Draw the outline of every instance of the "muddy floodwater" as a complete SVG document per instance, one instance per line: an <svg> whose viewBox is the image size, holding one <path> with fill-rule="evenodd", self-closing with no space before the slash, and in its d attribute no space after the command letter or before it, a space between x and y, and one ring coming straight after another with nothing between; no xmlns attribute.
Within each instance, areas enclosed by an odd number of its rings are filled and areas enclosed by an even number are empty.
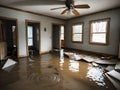
<svg viewBox="0 0 120 90"><path fill-rule="evenodd" d="M40 56L36 56L29 58L21 58L17 61L18 63L4 70L1 69L0 72L0 90L116 90L112 84L105 75L104 73L105 73L104 69L101 67L95 67L90 63L88 63L84 61L78 61L70 60L69 58L65 57L65 58L60 60L59 56L60 55L56 53L56 54L51 53L49 54L45 54Z"/></svg>

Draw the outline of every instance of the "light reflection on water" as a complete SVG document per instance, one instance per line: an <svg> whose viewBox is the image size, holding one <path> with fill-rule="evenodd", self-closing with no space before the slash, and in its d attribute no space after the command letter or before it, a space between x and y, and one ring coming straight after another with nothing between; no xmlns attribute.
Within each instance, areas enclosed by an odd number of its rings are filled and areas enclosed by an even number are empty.
<svg viewBox="0 0 120 90"><path fill-rule="evenodd" d="M88 69L87 76L85 76L91 79L96 82L97 85L101 86L105 86L104 77L103 70L101 68L95 67L89 67Z"/></svg>
<svg viewBox="0 0 120 90"><path fill-rule="evenodd" d="M79 63L77 61L71 60L70 61L69 66L69 70L73 72L79 72Z"/></svg>
<svg viewBox="0 0 120 90"><path fill-rule="evenodd" d="M64 60L65 59L60 59L60 63L59 61L60 65L60 69L63 70Z"/></svg>
<svg viewBox="0 0 120 90"><path fill-rule="evenodd" d="M59 66L60 66L60 70L63 70L69 73L70 75L70 72L73 76L77 76L79 78L83 78L85 80L89 80L91 83L91 81L94 82L99 86L104 86L102 87L106 86L105 79L104 70L102 68L98 67L93 67L91 63L84 62L72 60L66 60L62 59L61 61L60 59Z"/></svg>

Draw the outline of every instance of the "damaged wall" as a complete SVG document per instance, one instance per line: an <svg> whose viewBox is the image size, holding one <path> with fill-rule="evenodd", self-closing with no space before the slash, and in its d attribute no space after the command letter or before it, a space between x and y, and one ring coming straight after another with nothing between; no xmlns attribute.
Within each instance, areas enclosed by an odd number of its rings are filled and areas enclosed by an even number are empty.
<svg viewBox="0 0 120 90"><path fill-rule="evenodd" d="M66 42L65 45L65 47L78 49L81 50L96 52L101 53L109 54L114 55L118 55L119 39L120 23L120 8L116 9L115 9L104 12L102 12L90 15L84 16L77 18L71 19L67 22L66 27L66 34L67 34L65 42ZM94 45L89 43L89 21L94 20L101 19L105 19L103 18L108 18L112 19L110 21L110 28L109 33L110 31L109 36L110 36L109 39L109 45L105 46L107 45ZM71 30L73 29L71 29L73 24L78 23L80 22L84 22L84 28L83 43L72 43L72 34Z"/></svg>

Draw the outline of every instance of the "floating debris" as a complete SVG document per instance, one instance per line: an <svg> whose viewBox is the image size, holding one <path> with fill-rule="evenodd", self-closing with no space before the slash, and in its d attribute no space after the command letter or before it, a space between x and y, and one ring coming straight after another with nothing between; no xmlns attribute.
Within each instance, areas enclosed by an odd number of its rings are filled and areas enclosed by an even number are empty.
<svg viewBox="0 0 120 90"><path fill-rule="evenodd" d="M67 52L64 53L68 56L70 56L68 57L72 60L83 60L90 63L93 62L99 64L105 64L112 65L117 64L118 60L114 59L110 59L110 60L107 59L103 60L97 57L95 57L87 55L78 54Z"/></svg>
<svg viewBox="0 0 120 90"><path fill-rule="evenodd" d="M120 70L120 62L118 62L115 67L115 69Z"/></svg>
<svg viewBox="0 0 120 90"><path fill-rule="evenodd" d="M97 63L93 62L92 63L93 66L98 67L99 65Z"/></svg>
<svg viewBox="0 0 120 90"><path fill-rule="evenodd" d="M90 62L94 62L98 59L94 59L94 58L90 56L87 56L83 57L83 61L84 60L87 62L92 63Z"/></svg>
<svg viewBox="0 0 120 90"><path fill-rule="evenodd" d="M101 57L102 60L109 60L113 59L113 56L104 56L106 57Z"/></svg>
<svg viewBox="0 0 120 90"><path fill-rule="evenodd" d="M115 66L113 65L108 65L105 69L105 70L110 71L115 69Z"/></svg>
<svg viewBox="0 0 120 90"><path fill-rule="evenodd" d="M8 59L2 68L3 69L7 68L8 67L17 63L17 62L11 59Z"/></svg>
<svg viewBox="0 0 120 90"><path fill-rule="evenodd" d="M95 63L100 64L108 64L112 65L117 64L118 61L114 59L112 60L96 60Z"/></svg>
<svg viewBox="0 0 120 90"><path fill-rule="evenodd" d="M106 73L105 72L106 77L110 80L117 90L120 90L120 81L119 81L114 78L110 76Z"/></svg>
<svg viewBox="0 0 120 90"><path fill-rule="evenodd" d="M120 81L120 73L115 70L110 70L112 71L107 72L107 74L115 78Z"/></svg>
<svg viewBox="0 0 120 90"><path fill-rule="evenodd" d="M69 57L71 60L78 60L82 59L79 55L75 54L70 54Z"/></svg>

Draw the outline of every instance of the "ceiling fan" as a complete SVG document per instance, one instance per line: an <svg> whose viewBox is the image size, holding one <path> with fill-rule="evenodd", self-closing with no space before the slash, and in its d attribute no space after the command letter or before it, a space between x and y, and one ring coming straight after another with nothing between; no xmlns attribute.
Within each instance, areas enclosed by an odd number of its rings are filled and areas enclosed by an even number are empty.
<svg viewBox="0 0 120 90"><path fill-rule="evenodd" d="M65 0L65 5L67 6L63 7L53 8L50 10L62 9L63 8L67 8L61 12L61 14L65 14L66 12L70 13L71 11L74 15L79 16L81 14L75 9L84 9L89 8L91 7L87 4L78 5L74 5L74 0Z"/></svg>

